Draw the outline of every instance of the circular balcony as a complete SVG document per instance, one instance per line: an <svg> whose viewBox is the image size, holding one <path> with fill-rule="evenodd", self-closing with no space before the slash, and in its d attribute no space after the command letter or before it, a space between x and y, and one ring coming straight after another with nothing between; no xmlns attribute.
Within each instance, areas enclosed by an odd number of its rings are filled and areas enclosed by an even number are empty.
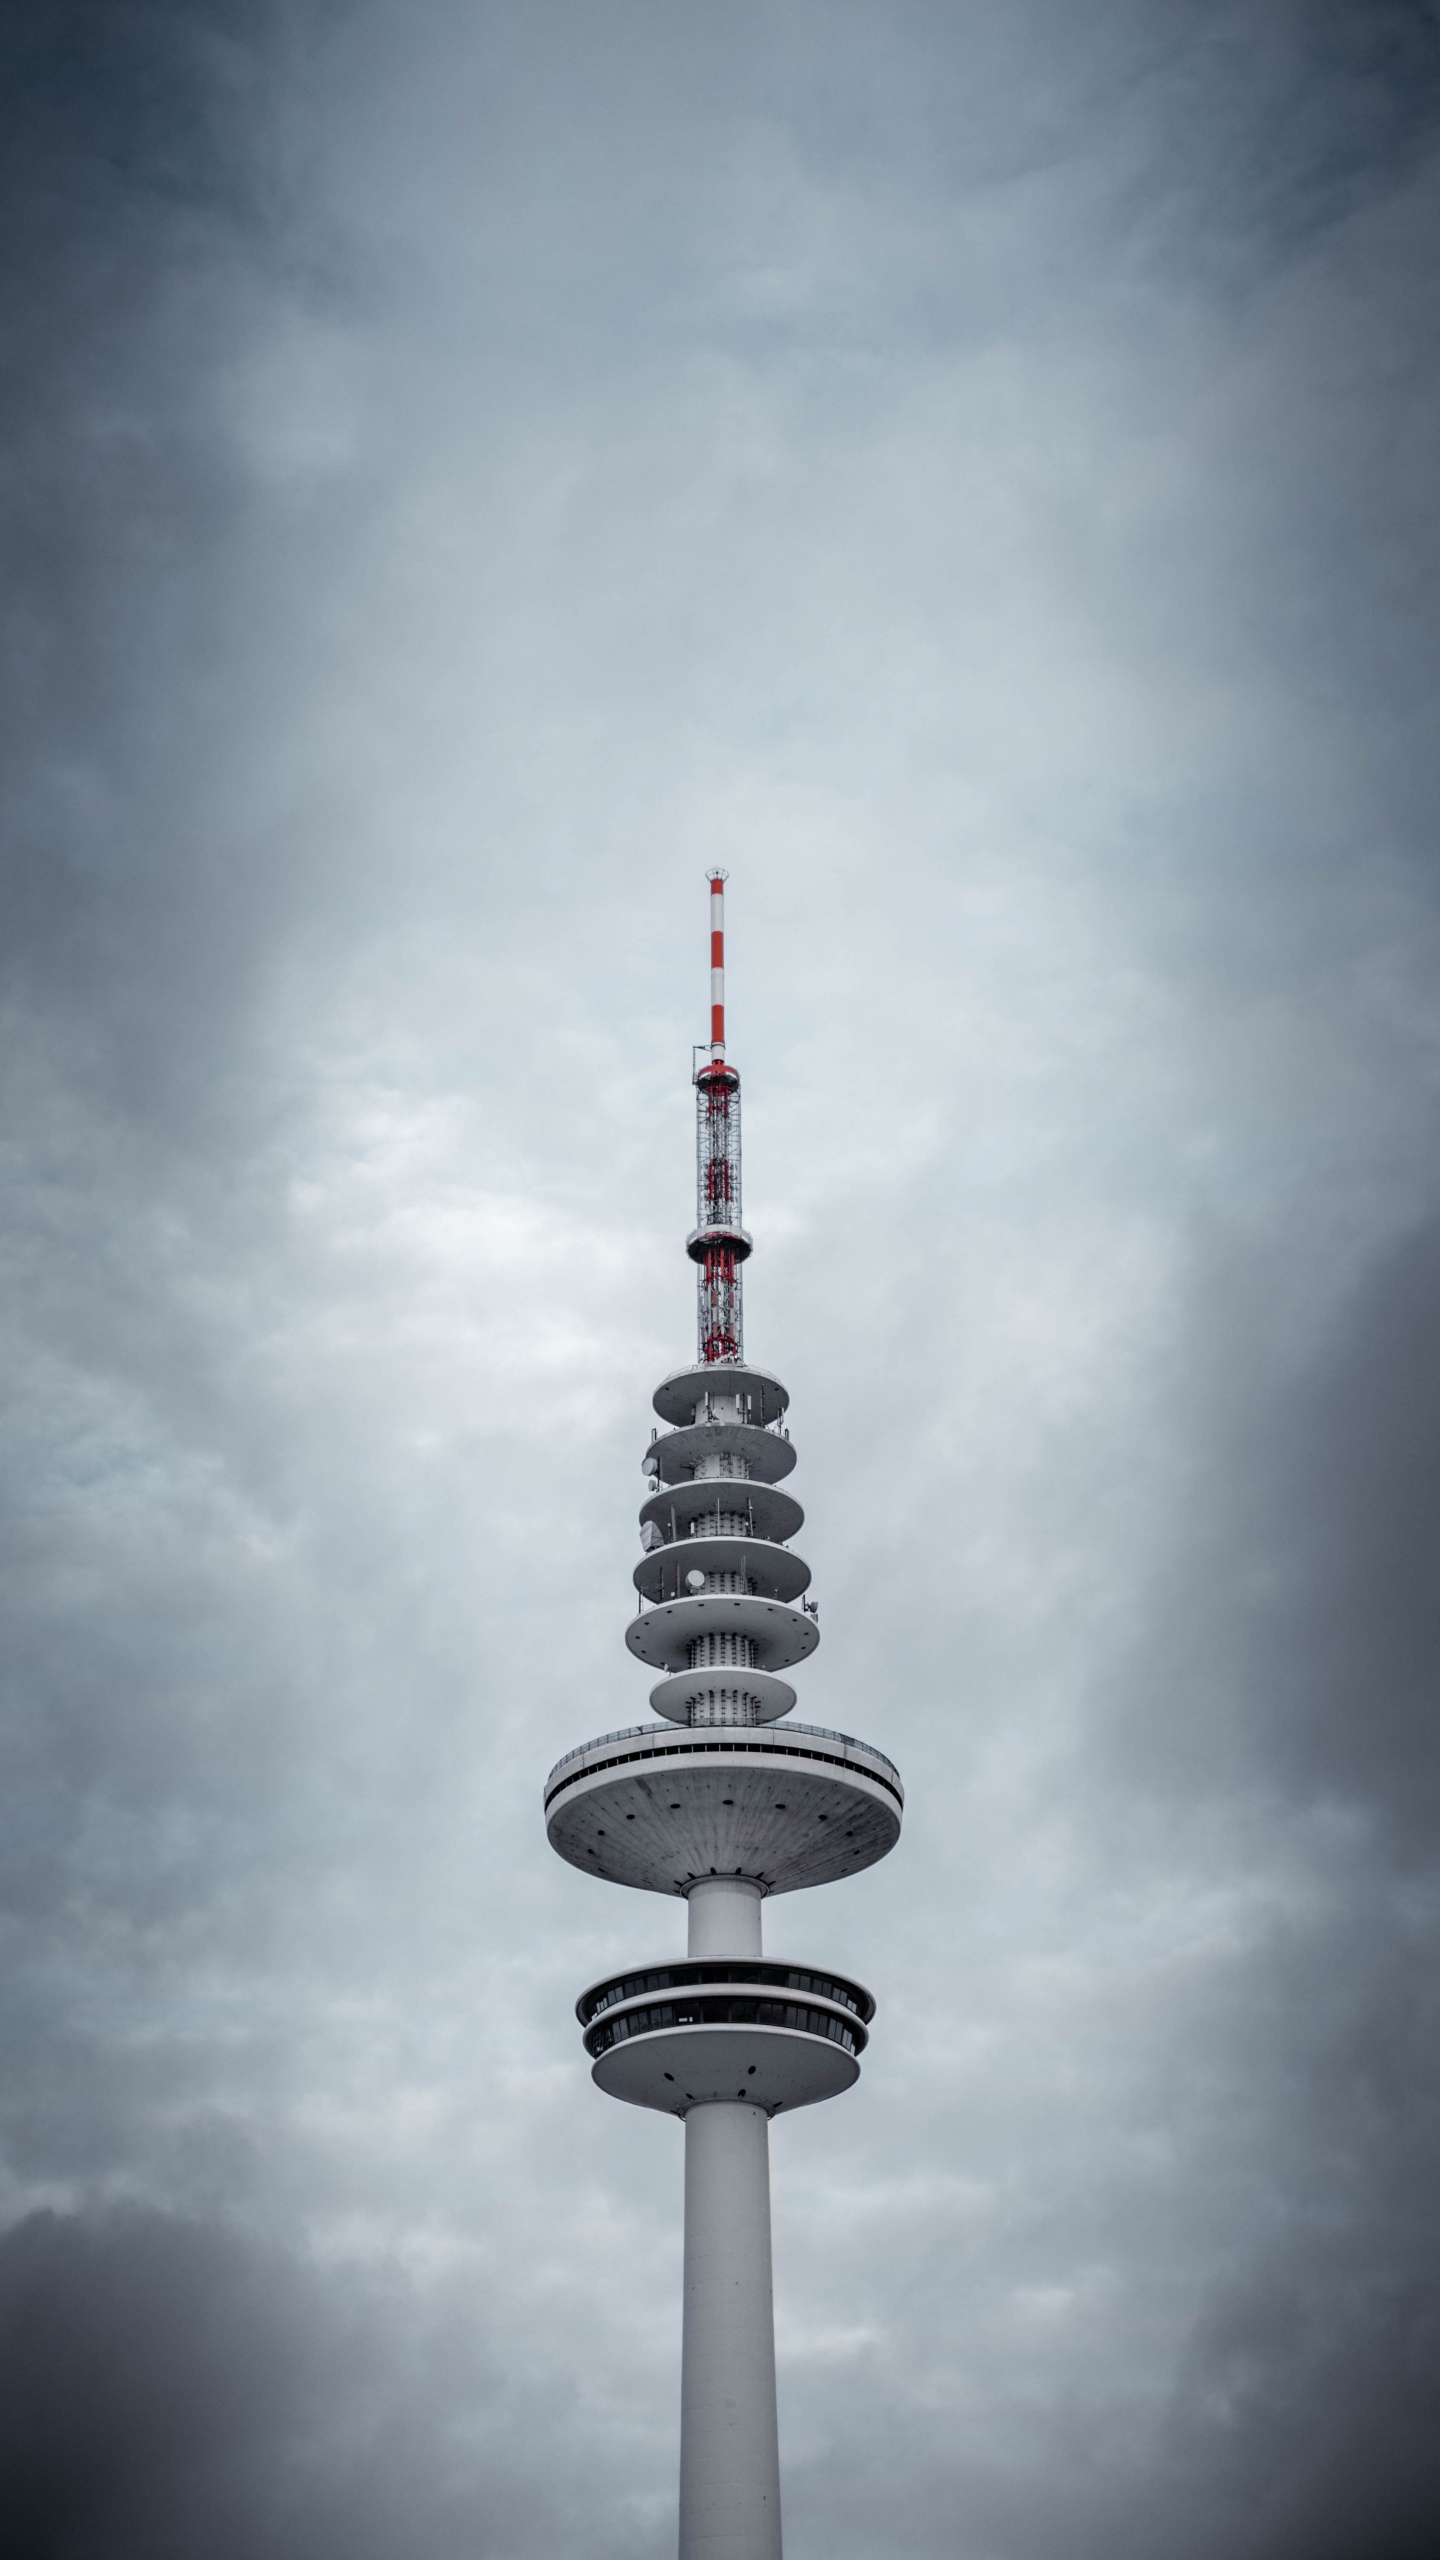
<svg viewBox="0 0 1440 2560"><path fill-rule="evenodd" d="M761 2106L770 2114L829 2099L855 2083L875 2003L863 1987L816 1970L761 1960L707 1960L679 1962L597 1985L577 2003L594 2080L606 2093L630 2103L684 2116L693 2105L738 2100Z"/></svg>
<svg viewBox="0 0 1440 2560"><path fill-rule="evenodd" d="M788 1391L771 1374L744 1363L724 1362L694 1364L669 1375L654 1392L653 1407L662 1420L675 1426L717 1419L762 1426L776 1421L788 1406Z"/></svg>
<svg viewBox="0 0 1440 2560"><path fill-rule="evenodd" d="M604 2013L619 2007L652 2001L657 1995L708 1990L717 1984L745 1990L763 1989L814 1998L831 2007L838 2007L866 2029L875 2016L875 1998L860 1984L827 1970L795 1965L783 1959L719 1957L685 1958L605 1978L588 1988L575 2003L576 2017L586 2030Z"/></svg>
<svg viewBox="0 0 1440 2560"><path fill-rule="evenodd" d="M658 1476L663 1485L678 1485L694 1477L699 1466L727 1457L743 1460L749 1483L775 1483L790 1473L797 1461L793 1444L776 1429L741 1422L713 1420L699 1423L689 1422L654 1439L641 1462L646 1472Z"/></svg>
<svg viewBox="0 0 1440 2560"><path fill-rule="evenodd" d="M646 1726L587 1744L558 1763L546 1785L547 1830L553 1848L576 1868L632 1888L681 1896L711 1875L742 1875L770 1895L832 1882L879 1862L898 1842L904 1793L894 1766L885 1756L853 1738L788 1723L746 1728Z"/></svg>
<svg viewBox="0 0 1440 2560"><path fill-rule="evenodd" d="M687 1596L722 1600L750 1595L789 1603L810 1586L810 1566L791 1551L766 1539L733 1535L701 1536L664 1543L643 1556L632 1577L636 1589L651 1603L684 1600ZM687 1584L689 1577L733 1576L741 1579L742 1590L699 1591L698 1584Z"/></svg>
<svg viewBox="0 0 1440 2560"><path fill-rule="evenodd" d="M763 1482L724 1476L684 1481L648 1497L639 1514L642 1525L657 1531L668 1544L703 1533L705 1522L720 1514L738 1517L747 1523L747 1534L777 1544L791 1539L804 1524L803 1507L791 1496Z"/></svg>
<svg viewBox="0 0 1440 2560"><path fill-rule="evenodd" d="M755 1668L778 1673L810 1657L820 1640L815 1620L777 1600L749 1594L712 1592L664 1602L629 1621L624 1639L631 1653L657 1671L681 1672L691 1669L691 1645L704 1635L744 1637L752 1647Z"/></svg>

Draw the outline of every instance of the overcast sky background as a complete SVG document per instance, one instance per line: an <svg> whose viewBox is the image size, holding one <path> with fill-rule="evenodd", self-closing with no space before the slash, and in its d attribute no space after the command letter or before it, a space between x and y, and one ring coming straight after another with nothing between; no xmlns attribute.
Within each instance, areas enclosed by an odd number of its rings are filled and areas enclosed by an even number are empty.
<svg viewBox="0 0 1440 2560"><path fill-rule="evenodd" d="M1417 2560L1440 2548L1436 1691L1440 1646L1440 864L1435 856L1440 12L1415 0L193 0L7 11L3 1149L5 1707L0 1735L0 2553L42 2560L659 2560L674 2549L682 2140L592 2090L570 2004L601 1970L680 1947L680 1907L593 1887L547 1851L538 1790L561 1749L647 1712L623 1639L651 1388L692 1346L690 1044L705 1028L705 867L729 866L732 1046L745 1075L749 1350L788 1381L823 1637L799 1710L891 1751L909 1787L901 1848L862 1880L771 1908L768 1944L853 1968L881 2003L860 2088L773 2135L782 2437L789 2560Z"/></svg>

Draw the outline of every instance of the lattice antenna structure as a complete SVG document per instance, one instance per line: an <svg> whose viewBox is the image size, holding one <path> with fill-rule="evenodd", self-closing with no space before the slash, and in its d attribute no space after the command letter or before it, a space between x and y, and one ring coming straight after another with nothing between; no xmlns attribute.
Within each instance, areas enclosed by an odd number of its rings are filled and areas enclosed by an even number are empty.
<svg viewBox="0 0 1440 2560"><path fill-rule="evenodd" d="M724 870L710 872L711 1028L708 1059L695 1073L697 1108L697 1222L686 1248L697 1267L697 1321L699 1361L705 1365L743 1360L742 1267L753 1247L742 1222L740 1076L725 1055Z"/></svg>
<svg viewBox="0 0 1440 2560"><path fill-rule="evenodd" d="M711 873L711 1038L697 1074L699 1214L686 1246L699 1271L699 1358L663 1379L652 1400L660 1424L644 1454L636 1614L625 1629L629 1653L658 1676L649 1696L657 1721L603 1734L567 1753L549 1773L544 1796L548 1838L560 1857L593 1878L687 1903L687 1953L655 1955L590 1986L575 2004L593 2081L607 2096L677 2116L685 2125L685 2258L680 2404L679 2560L782 2560L770 2234L769 2123L854 2086L876 2008L870 1992L823 1962L764 1951L761 1910L768 1900L854 1876L888 1854L900 1836L904 1791L893 1763L871 1744L817 1725L786 1722L798 1699L787 1675L813 1655L820 1638L808 1567L790 1545L805 1516L783 1482L795 1466L785 1386L743 1356L739 1274L752 1246L741 1222L739 1076L725 1056L723 882Z"/></svg>

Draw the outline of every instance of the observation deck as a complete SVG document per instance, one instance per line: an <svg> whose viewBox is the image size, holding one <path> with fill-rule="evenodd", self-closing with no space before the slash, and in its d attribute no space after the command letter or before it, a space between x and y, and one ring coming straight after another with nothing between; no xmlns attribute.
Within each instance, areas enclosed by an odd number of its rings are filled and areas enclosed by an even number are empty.
<svg viewBox="0 0 1440 2560"><path fill-rule="evenodd" d="M773 1960L730 1958L680 1960L603 1981L586 1992L576 2004L596 2085L627 2102L683 2115L691 2105L735 2099L759 2106L768 2114L822 2101L854 2084L876 2004L864 1987L830 1972Z"/></svg>
<svg viewBox="0 0 1440 2560"><path fill-rule="evenodd" d="M887 1854L899 1836L904 1799L899 1774L886 1756L857 1739L827 1729L787 1722L753 1727L634 1727L604 1736L566 1755L551 1772L544 1789L548 1836L556 1852L584 1871L633 1888L680 1896L711 1876L740 1876L768 1895L803 1889L862 1871Z"/></svg>

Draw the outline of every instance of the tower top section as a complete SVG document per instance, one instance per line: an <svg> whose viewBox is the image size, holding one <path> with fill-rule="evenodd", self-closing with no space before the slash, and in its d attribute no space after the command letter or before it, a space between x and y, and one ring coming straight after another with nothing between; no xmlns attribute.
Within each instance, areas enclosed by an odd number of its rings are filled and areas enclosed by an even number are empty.
<svg viewBox="0 0 1440 2560"><path fill-rule="evenodd" d="M698 1357L701 1364L739 1363L743 1357L741 1267L753 1248L742 1222L739 1073L725 1055L724 869L710 871L710 1036L706 1058L694 1075L697 1100L697 1224L687 1240L687 1251L697 1266Z"/></svg>
<svg viewBox="0 0 1440 2560"><path fill-rule="evenodd" d="M721 867L707 873L710 884L711 1005L710 1058L712 1066L724 1061L725 1052L724 933L724 885L729 874Z"/></svg>

